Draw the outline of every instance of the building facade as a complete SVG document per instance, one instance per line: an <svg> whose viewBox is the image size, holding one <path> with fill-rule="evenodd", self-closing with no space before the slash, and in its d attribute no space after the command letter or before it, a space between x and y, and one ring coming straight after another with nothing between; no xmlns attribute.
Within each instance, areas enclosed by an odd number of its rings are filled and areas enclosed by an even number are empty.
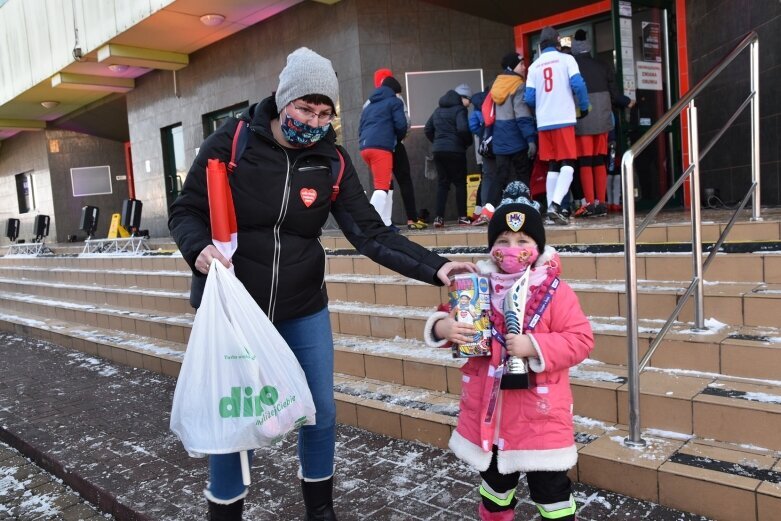
<svg viewBox="0 0 781 521"><path fill-rule="evenodd" d="M78 229L82 206L92 205L102 210L97 236L105 236L111 214L119 211L125 198L143 201L142 227L153 237L167 237L168 206L177 193L204 137L225 119L272 93L288 53L300 46L307 46L332 60L340 82L338 136L353 159L366 190L371 191L371 178L357 151L358 125L362 105L372 91L374 70L389 66L407 91L406 73L438 71L478 71L484 84L498 74L501 57L514 48L533 59L534 38L545 24L557 25L565 39L579 26L593 34L596 54L621 66L616 51L623 45L618 28L621 17L630 19L638 40L628 40L641 60L652 45L643 47L642 32L648 27L667 37L670 51L656 62L672 66L670 76L660 80L658 92L632 92L649 100L634 114L625 114L628 142L665 110L662 87L674 99L693 85L751 29L760 36L762 205L781 204L779 141L781 98L778 94L781 4L773 0L759 0L744 10L738 2L660 1L567 1L520 9L515 2L498 2L482 7L469 2L368 0L259 2L250 11L240 2L220 2L221 18L204 18L197 4L188 0L122 1L77 0L59 5L63 12L48 12L44 0L0 2L0 20L10 43L0 54L0 221L18 217L22 222L21 238L29 240L35 214L51 215L50 241L86 234ZM725 203L741 198L749 183L748 114L743 114L705 161L702 187L716 187ZM748 59L745 55L699 99L701 140L709 139L748 93ZM412 128L405 142L410 155L418 208L433 209L436 183L423 177L428 145L421 128ZM651 199L682 170L679 135L677 144L660 144L646 176L646 199ZM393 219L403 223L405 216L397 193ZM479 171L474 154L469 154L469 171ZM456 216L452 194L447 218Z"/></svg>

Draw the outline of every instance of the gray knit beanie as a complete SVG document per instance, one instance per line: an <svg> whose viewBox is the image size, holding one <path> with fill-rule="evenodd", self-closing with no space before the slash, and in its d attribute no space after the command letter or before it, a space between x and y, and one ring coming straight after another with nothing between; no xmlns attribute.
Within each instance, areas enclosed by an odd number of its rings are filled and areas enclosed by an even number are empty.
<svg viewBox="0 0 781 521"><path fill-rule="evenodd" d="M279 75L279 83L276 93L276 101L277 107L280 111L292 101L308 95L317 94L327 96L332 102L335 108L338 100L339 90L338 80L330 60L326 59L310 49L302 46L288 55L286 65Z"/></svg>

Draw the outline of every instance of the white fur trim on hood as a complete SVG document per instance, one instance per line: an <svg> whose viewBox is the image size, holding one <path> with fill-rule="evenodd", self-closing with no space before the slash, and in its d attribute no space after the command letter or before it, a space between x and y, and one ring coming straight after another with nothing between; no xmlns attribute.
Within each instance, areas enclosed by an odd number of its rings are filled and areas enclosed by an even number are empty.
<svg viewBox="0 0 781 521"><path fill-rule="evenodd" d="M436 323L440 320L447 318L449 314L443 311L437 311L428 318L424 328L424 339L427 345L431 347L439 348L444 346L448 343L448 339L436 339L433 330Z"/></svg>

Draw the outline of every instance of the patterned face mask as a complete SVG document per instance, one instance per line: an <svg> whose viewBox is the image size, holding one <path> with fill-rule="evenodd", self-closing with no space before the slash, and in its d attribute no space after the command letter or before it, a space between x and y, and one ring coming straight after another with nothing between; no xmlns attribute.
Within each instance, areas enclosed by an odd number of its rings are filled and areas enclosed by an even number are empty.
<svg viewBox="0 0 781 521"><path fill-rule="evenodd" d="M286 140L292 144L304 147L310 146L323 138L327 133L330 126L330 122L321 127L313 127L305 123L300 122L288 115L285 108L284 115L284 119L280 122L282 132Z"/></svg>
<svg viewBox="0 0 781 521"><path fill-rule="evenodd" d="M519 273L525 270L528 266L533 265L539 256L538 250L536 246L520 247L507 247L497 246L491 249L491 256L504 273Z"/></svg>

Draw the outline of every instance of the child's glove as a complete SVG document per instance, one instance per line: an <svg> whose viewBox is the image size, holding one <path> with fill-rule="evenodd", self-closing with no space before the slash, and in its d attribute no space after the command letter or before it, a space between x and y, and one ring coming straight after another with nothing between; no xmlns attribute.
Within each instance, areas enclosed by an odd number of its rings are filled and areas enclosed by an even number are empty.
<svg viewBox="0 0 781 521"><path fill-rule="evenodd" d="M528 141L528 155L529 159L533 159L537 153L537 147L536 143L530 141L529 143Z"/></svg>

